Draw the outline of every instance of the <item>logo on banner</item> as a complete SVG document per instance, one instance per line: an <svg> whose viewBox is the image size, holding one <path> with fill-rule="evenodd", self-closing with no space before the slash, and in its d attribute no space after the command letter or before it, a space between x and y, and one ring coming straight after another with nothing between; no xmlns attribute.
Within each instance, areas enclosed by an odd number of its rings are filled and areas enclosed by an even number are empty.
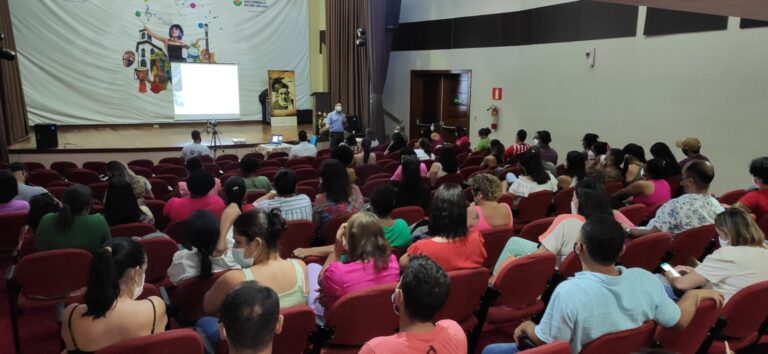
<svg viewBox="0 0 768 354"><path fill-rule="evenodd" d="M502 88L498 87L496 87L492 89L492 99L497 101L502 100Z"/></svg>

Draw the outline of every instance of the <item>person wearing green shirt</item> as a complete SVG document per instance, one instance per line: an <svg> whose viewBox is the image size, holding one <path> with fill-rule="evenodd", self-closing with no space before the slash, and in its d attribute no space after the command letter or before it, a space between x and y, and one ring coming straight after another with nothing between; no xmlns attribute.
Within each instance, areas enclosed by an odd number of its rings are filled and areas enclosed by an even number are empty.
<svg viewBox="0 0 768 354"><path fill-rule="evenodd" d="M42 217L36 231L35 238L37 250L41 251L70 248L81 249L94 253L100 248L102 244L111 238L109 226L103 216L99 214L89 215L91 204L91 191L89 187L77 184L70 187L62 194L62 207L58 213L50 213Z"/></svg>
<svg viewBox="0 0 768 354"><path fill-rule="evenodd" d="M259 165L258 159L251 155L245 155L240 162L241 173L244 180L247 191L260 190L268 191L272 190L272 186L268 178L256 175Z"/></svg>
<svg viewBox="0 0 768 354"><path fill-rule="evenodd" d="M486 149L490 149L490 146L491 140L488 136L492 133L490 129L486 127L487 128L481 128L478 133L480 140L476 145L475 147L475 151L478 151Z"/></svg>

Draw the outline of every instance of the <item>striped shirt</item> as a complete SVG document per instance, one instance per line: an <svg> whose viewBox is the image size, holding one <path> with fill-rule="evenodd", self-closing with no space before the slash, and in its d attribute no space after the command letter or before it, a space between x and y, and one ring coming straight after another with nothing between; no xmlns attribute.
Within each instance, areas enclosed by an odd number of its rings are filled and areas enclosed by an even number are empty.
<svg viewBox="0 0 768 354"><path fill-rule="evenodd" d="M530 147L528 144L524 143L520 144L515 144L511 145L505 150L504 155L507 157L514 157L519 155L527 151Z"/></svg>
<svg viewBox="0 0 768 354"><path fill-rule="evenodd" d="M277 196L272 199L262 201L253 205L257 208L265 210L276 208L280 209L283 217L286 221L299 220L304 220L313 221L313 213L312 204L308 196L300 194L288 197L283 197Z"/></svg>

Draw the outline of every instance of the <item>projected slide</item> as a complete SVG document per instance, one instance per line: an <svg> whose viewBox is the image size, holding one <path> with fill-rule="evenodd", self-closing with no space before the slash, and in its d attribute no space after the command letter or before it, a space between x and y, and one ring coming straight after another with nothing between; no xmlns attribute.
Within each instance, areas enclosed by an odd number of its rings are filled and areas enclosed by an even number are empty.
<svg viewBox="0 0 768 354"><path fill-rule="evenodd" d="M173 62L172 67L172 82L175 120L240 119L239 85L238 80L238 66L234 64L214 64L180 63Z"/></svg>

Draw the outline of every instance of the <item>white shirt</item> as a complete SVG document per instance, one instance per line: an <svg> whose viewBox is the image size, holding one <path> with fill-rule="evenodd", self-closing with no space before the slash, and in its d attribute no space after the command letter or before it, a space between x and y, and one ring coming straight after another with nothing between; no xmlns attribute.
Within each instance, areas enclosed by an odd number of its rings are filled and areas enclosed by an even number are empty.
<svg viewBox="0 0 768 354"><path fill-rule="evenodd" d="M549 190L553 192L557 192L557 180L551 173L547 172L549 176L549 181L543 184L538 184L530 179L521 177L514 181L510 186L508 191L513 194L522 197L526 197L530 194L536 192L544 190Z"/></svg>
<svg viewBox="0 0 768 354"><path fill-rule="evenodd" d="M192 247L192 250L182 250L178 251L174 254L172 263L167 272L171 282L175 285L184 280L199 276L201 270L200 255L198 250ZM226 254L220 257L210 257L212 265L212 272L219 272L231 269L240 269L240 266L234 261L230 247Z"/></svg>
<svg viewBox="0 0 768 354"><path fill-rule="evenodd" d="M182 156L185 160L189 160L190 158L197 157L205 155L210 155L210 151L208 147L204 145L196 143L194 143L185 146L182 150Z"/></svg>
<svg viewBox="0 0 768 354"><path fill-rule="evenodd" d="M289 154L289 158L304 157L316 157L317 153L317 148L313 145L305 141L303 141L291 147Z"/></svg>
<svg viewBox="0 0 768 354"><path fill-rule="evenodd" d="M740 246L725 246L706 257L702 263L696 267L695 271L710 282L704 287L714 289L723 294L726 302L739 290L756 283L768 280L768 249L760 247Z"/></svg>
<svg viewBox="0 0 768 354"><path fill-rule="evenodd" d="M297 220L304 220L313 221L313 214L312 203L308 196L301 194L297 194L289 197L284 197L276 196L272 199L264 200L256 204L254 201L254 206L259 209L268 210L276 208L280 209L282 216L286 221Z"/></svg>
<svg viewBox="0 0 768 354"><path fill-rule="evenodd" d="M695 194L685 194L667 202L659 208L655 217L648 224L646 228L650 229L655 227L662 231L675 235L693 228L705 225L713 224L716 215L724 211L723 207L716 199L709 195Z"/></svg>

